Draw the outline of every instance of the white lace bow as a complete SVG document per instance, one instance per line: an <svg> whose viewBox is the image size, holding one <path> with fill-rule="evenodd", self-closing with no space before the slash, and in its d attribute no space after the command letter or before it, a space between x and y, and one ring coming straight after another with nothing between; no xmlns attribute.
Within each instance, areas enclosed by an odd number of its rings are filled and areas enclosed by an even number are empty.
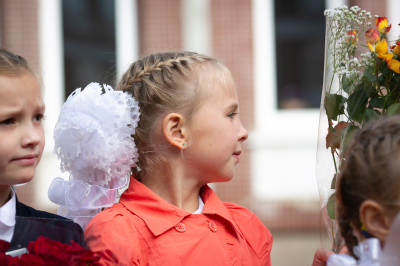
<svg viewBox="0 0 400 266"><path fill-rule="evenodd" d="M382 253L381 244L379 240L375 238L370 238L365 241L356 246L355 246L353 250L355 254L360 259L357 262L353 257L346 254L336 254L329 257L327 262L327 266L380 266L380 264Z"/></svg>
<svg viewBox="0 0 400 266"><path fill-rule="evenodd" d="M83 91L79 88L72 93L62 107L54 132L55 147L54 152L61 161L61 171L71 173L68 181L58 178L54 179L49 189L49 199L60 206L58 213L77 222L84 228L93 216L103 208L108 207L115 203L118 189L127 184L130 170L138 160L138 154L132 136L135 132L140 116L138 102L126 92L114 91L110 86L91 83Z"/></svg>

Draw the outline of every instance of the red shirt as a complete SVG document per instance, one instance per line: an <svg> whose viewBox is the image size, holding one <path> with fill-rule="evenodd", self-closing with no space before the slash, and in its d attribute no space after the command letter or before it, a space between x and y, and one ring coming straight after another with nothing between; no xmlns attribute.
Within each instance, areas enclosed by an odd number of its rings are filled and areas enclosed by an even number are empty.
<svg viewBox="0 0 400 266"><path fill-rule="evenodd" d="M272 245L272 234L252 212L238 205L231 203L223 203L207 185L203 187L200 194L205 204L201 214L191 214L167 202L132 177L128 190L123 193L119 202L94 217L85 230L85 239L90 249L101 256L101 263L105 265L168 265L179 266L200 265L204 266L243 265L254 265L271 266L270 255Z"/></svg>

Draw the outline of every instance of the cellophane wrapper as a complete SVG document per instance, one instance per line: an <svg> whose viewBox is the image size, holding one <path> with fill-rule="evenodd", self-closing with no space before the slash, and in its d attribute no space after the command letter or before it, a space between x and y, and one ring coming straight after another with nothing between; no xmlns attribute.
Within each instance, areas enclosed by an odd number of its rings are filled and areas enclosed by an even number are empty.
<svg viewBox="0 0 400 266"><path fill-rule="evenodd" d="M337 219L336 196L336 182L340 172L341 166L345 160L344 155L345 150L357 130L362 128L364 124L377 120L382 115L389 116L400 112L400 64L396 50L400 52L400 47L390 46L387 40L387 34L390 28L385 17L378 17L375 22L371 22L371 14L357 7L343 7L325 11L326 21L325 52L323 85L320 110L316 168L316 174L322 211L325 224L332 243L332 250L337 253L343 245L343 240L340 236ZM396 41L397 46L400 46L400 41Z"/></svg>

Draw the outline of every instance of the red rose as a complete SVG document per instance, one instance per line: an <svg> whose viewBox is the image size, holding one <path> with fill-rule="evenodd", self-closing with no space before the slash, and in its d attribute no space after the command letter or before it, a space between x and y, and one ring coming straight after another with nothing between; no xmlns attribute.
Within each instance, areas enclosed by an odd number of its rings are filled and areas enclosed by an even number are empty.
<svg viewBox="0 0 400 266"><path fill-rule="evenodd" d="M101 265L98 263L99 257L94 256L94 253L89 250L82 247L71 239L71 245L64 244L52 240L42 236L41 236L34 242L30 242L28 245L28 250L30 254L39 255L45 262L46 260L46 265L56 265L54 266L63 265Z"/></svg>
<svg viewBox="0 0 400 266"><path fill-rule="evenodd" d="M0 265L9 266L17 266L21 265L17 262L19 261L18 257L12 257L8 255L7 256L4 252L0 252Z"/></svg>
<svg viewBox="0 0 400 266"><path fill-rule="evenodd" d="M1 252L5 253L9 248L10 247L10 243L6 241L0 239L0 252Z"/></svg>
<svg viewBox="0 0 400 266"><path fill-rule="evenodd" d="M18 265L23 266L44 266L48 265L46 263L40 256L31 254L23 254L19 260L18 261Z"/></svg>

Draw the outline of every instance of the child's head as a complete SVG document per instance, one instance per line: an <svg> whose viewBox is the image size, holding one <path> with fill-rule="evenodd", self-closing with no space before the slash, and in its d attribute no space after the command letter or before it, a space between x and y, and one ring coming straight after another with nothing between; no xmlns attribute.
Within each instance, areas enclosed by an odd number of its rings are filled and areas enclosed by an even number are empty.
<svg viewBox="0 0 400 266"><path fill-rule="evenodd" d="M40 160L44 146L44 133L41 121L44 113L44 104L42 98L41 87L37 77L29 67L27 61L23 58L0 47L0 155L0 186L8 186L28 182L33 178L36 167Z"/></svg>
<svg viewBox="0 0 400 266"><path fill-rule="evenodd" d="M351 253L354 246L358 243L358 239L353 235L354 229L361 237L361 227L364 225L369 234L379 239L384 243L392 220L400 209L400 116L394 116L389 118L385 118L372 123L365 126L355 134L355 137L346 149L344 162L339 179L337 197L339 201L338 207L339 221L342 236L345 238L346 244Z"/></svg>
<svg viewBox="0 0 400 266"><path fill-rule="evenodd" d="M131 65L118 84L116 89L130 92L139 102L141 117L134 137L139 155L139 161L137 165L143 170L139 171L133 168L136 178L140 180L149 175L156 176L159 172L166 170L160 165L171 167L170 158L184 158L185 164L193 169L193 175L198 174L197 170L202 169L205 182L227 181L233 176L234 166L238 161L241 142L247 138L247 132L243 127L238 116L238 101L234 81L228 69L215 59L207 56L190 52L163 52L146 56ZM183 149L186 153L182 156Z"/></svg>

